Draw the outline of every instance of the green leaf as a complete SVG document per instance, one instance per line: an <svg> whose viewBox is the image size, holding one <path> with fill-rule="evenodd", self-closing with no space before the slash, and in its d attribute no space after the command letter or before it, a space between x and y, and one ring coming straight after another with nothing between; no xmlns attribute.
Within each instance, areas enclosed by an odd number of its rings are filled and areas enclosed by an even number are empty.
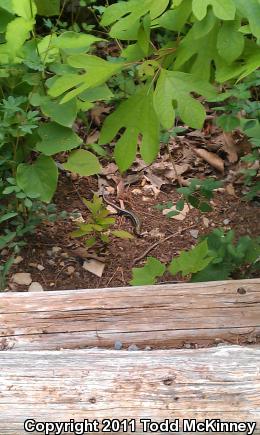
<svg viewBox="0 0 260 435"><path fill-rule="evenodd" d="M14 14L13 5L13 4L12 0L1 0L1 8L2 8L12 14Z"/></svg>
<svg viewBox="0 0 260 435"><path fill-rule="evenodd" d="M95 237L93 237L89 239L85 242L85 244L88 248L92 248L96 243L97 241Z"/></svg>
<svg viewBox="0 0 260 435"><path fill-rule="evenodd" d="M132 270L133 274L133 278L130 284L134 286L155 284L156 282L156 278L164 275L166 268L164 264L163 264L158 260L152 257L148 257L146 265L142 268L135 268Z"/></svg>
<svg viewBox="0 0 260 435"><path fill-rule="evenodd" d="M85 91L78 96L81 100L93 102L100 101L104 100L104 101L112 99L114 95L107 85L105 84L96 88L90 89Z"/></svg>
<svg viewBox="0 0 260 435"><path fill-rule="evenodd" d="M174 125L175 112L173 106L173 100L177 103L179 114L183 121L191 127L200 129L203 125L206 114L204 107L190 95L194 92L207 97L211 97L216 94L213 87L209 83L201 81L195 78L190 74L179 72L170 71L162 69L162 71L158 80L154 96L154 104L162 125L165 129L169 129Z"/></svg>
<svg viewBox="0 0 260 435"><path fill-rule="evenodd" d="M30 36L30 32L33 28L33 20L29 21L22 17L18 17L20 18L16 18L7 25L7 29L5 37L7 42L6 44L3 44L3 49L5 46L11 59L14 59L19 49L20 50L24 43Z"/></svg>
<svg viewBox="0 0 260 435"><path fill-rule="evenodd" d="M111 234L121 239L134 239L134 236L130 233L126 231L120 230L114 230L110 232L112 233Z"/></svg>
<svg viewBox="0 0 260 435"><path fill-rule="evenodd" d="M260 38L260 5L259 0L252 0L248 1L242 0L234 0L235 3L238 10L245 19L246 17L248 21L250 26L250 29L254 36L258 39Z"/></svg>
<svg viewBox="0 0 260 435"><path fill-rule="evenodd" d="M193 0L192 6L193 12L196 17L198 20L202 20L206 15L208 6L210 5L213 7L214 15L220 19L227 20L232 20L235 18L236 8L235 4L233 0Z"/></svg>
<svg viewBox="0 0 260 435"><path fill-rule="evenodd" d="M37 7L37 11L38 15L47 16L45 17L50 17L54 15L59 15L60 11L60 0L35 0L36 5Z"/></svg>
<svg viewBox="0 0 260 435"><path fill-rule="evenodd" d="M50 202L56 190L58 177L58 170L56 165L52 158L42 155L32 164L22 164L18 165L16 178L18 186L26 193L28 197L33 198L37 198L45 202Z"/></svg>
<svg viewBox="0 0 260 435"><path fill-rule="evenodd" d="M245 43L244 36L238 31L240 26L240 20L230 21L223 22L218 34L217 47L218 51L220 55L226 62L230 64L239 57L242 53L244 49Z"/></svg>
<svg viewBox="0 0 260 435"><path fill-rule="evenodd" d="M234 266L228 261L226 262L222 262L218 264L210 264L204 269L193 275L191 279L191 282L201 282L216 281L227 280L230 276L230 275L233 269L234 271Z"/></svg>
<svg viewBox="0 0 260 435"><path fill-rule="evenodd" d="M77 33L72 31L68 31L61 34L57 39L55 43L56 47L62 50L67 54L73 54L85 52L89 50L92 44L100 41L104 41L104 39L96 37L95 36L83 33Z"/></svg>
<svg viewBox="0 0 260 435"><path fill-rule="evenodd" d="M121 2L112 5L106 9L103 15L101 23L104 27L115 23L112 28L110 34L113 38L126 39L138 39L138 32L140 24L140 19L149 13L152 20L160 16L166 9L169 3L169 0L141 0L129 0L126 2Z"/></svg>
<svg viewBox="0 0 260 435"><path fill-rule="evenodd" d="M18 215L18 213L16 212L9 212L11 213L7 213L2 216L0 216L0 223L4 223L2 222L9 220Z"/></svg>
<svg viewBox="0 0 260 435"><path fill-rule="evenodd" d="M7 11L3 10L5 9L0 8L0 33L1 33L5 32L8 24L14 17L12 14Z"/></svg>
<svg viewBox="0 0 260 435"><path fill-rule="evenodd" d="M185 0L178 6L174 9L169 10L165 12L162 16L157 19L153 21L153 25L155 25L174 31L181 32L188 21L190 14L191 16L192 8L191 6L192 0Z"/></svg>
<svg viewBox="0 0 260 435"><path fill-rule="evenodd" d="M91 224L80 224L79 229L78 229L74 231L70 234L71 237L76 238L82 237L91 233L92 231L93 233L93 225Z"/></svg>
<svg viewBox="0 0 260 435"><path fill-rule="evenodd" d="M179 70L185 66L183 65L188 65L189 70L197 79L209 81L213 72L212 63L219 64L219 54L217 50L217 40L219 29L219 23L212 13L208 13L204 20L195 22L191 29L181 41L176 51L176 60L174 64L174 70Z"/></svg>
<svg viewBox="0 0 260 435"><path fill-rule="evenodd" d="M115 150L115 158L119 167L122 172L128 169L135 159L139 134L142 134L142 141L140 147L141 157L149 164L154 160L159 150L159 121L155 112L153 104L153 93L146 86L119 106L116 111L107 117L102 128L99 143L101 145L111 142L122 128L126 128L116 145Z"/></svg>
<svg viewBox="0 0 260 435"><path fill-rule="evenodd" d="M81 54L77 55L69 56L67 60L68 64L74 68L84 69L88 72L77 74L66 74L56 79L49 89L49 94L53 97L57 97L68 91L67 95L62 99L62 103L66 102L90 88L95 88L103 84L114 74L120 71L123 67L123 63L116 63L108 62L98 57L85 54ZM76 88L72 90L75 86Z"/></svg>
<svg viewBox="0 0 260 435"><path fill-rule="evenodd" d="M240 126L240 121L238 117L233 115L226 115L224 114L217 118L217 123L216 121L217 126L221 128L226 132L231 132L233 131Z"/></svg>
<svg viewBox="0 0 260 435"><path fill-rule="evenodd" d="M98 159L95 155L88 151L82 149L72 152L68 159L67 163L62 164L66 170L79 174L81 176L89 176L94 175L100 173L102 169Z"/></svg>
<svg viewBox="0 0 260 435"><path fill-rule="evenodd" d="M199 244L191 250L187 252L183 251L177 259L173 259L169 267L169 271L175 276L178 272L182 272L183 277L184 276L195 273L204 269L211 262L213 257L209 256L209 252L207 239Z"/></svg>
<svg viewBox="0 0 260 435"><path fill-rule="evenodd" d="M45 96L41 96L38 94L34 94L30 101L32 105L36 106L40 106L41 109L44 115L51 118L52 120L61 125L67 127L72 127L76 118L77 114L77 107L76 100L74 99L62 105L59 104L59 101L54 101L49 97Z"/></svg>
<svg viewBox="0 0 260 435"><path fill-rule="evenodd" d="M79 146L82 142L79 136L76 135L70 128L64 127L58 124L51 122L52 123L42 124L37 131L42 141L37 144L36 149L46 155L49 156L56 154L63 151L67 151L75 148Z"/></svg>
<svg viewBox="0 0 260 435"><path fill-rule="evenodd" d="M13 10L14 13L28 21L33 20L34 20L37 10L34 0L12 0Z"/></svg>

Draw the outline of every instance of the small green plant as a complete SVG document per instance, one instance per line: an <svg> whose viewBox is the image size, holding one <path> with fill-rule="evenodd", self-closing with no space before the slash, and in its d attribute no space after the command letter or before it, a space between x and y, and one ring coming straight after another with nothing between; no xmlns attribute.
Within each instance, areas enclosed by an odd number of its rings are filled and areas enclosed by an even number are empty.
<svg viewBox="0 0 260 435"><path fill-rule="evenodd" d="M204 213L212 211L212 208L209 202L214 196L214 190L222 186L222 182L211 178L204 180L193 178L188 187L182 187L177 189L177 192L181 194L182 198L176 203L175 208L177 210L170 211L174 206L173 202L169 202L166 204L160 204L155 207L161 211L169 209L170 212L165 215L169 218L177 215L182 212L186 203L199 210Z"/></svg>
<svg viewBox="0 0 260 435"><path fill-rule="evenodd" d="M244 176L244 184L248 187L248 191L245 196L246 200L252 200L259 195L260 191L260 181L257 181L257 176L259 172L260 150L260 119L255 121L253 125L254 126L246 124L244 129L245 133L249 138L252 145L252 152L245 156L241 158L241 161L246 162L250 168L242 169L241 172Z"/></svg>
<svg viewBox="0 0 260 435"><path fill-rule="evenodd" d="M78 223L78 229L71 233L72 238L76 238L87 237L85 243L88 248L92 247L99 241L106 244L110 242L110 237L113 236L117 237L121 239L134 239L133 235L125 231L121 230L112 230L111 228L115 223L115 218L109 216L110 212L103 203L102 199L98 195L94 195L93 200L89 201L82 197L83 204L84 203L91 214L91 215L86 223Z"/></svg>
<svg viewBox="0 0 260 435"><path fill-rule="evenodd" d="M260 101L253 101L252 94L253 90L260 86L260 72L256 71L242 82L234 85L232 88L221 94L215 99L212 101L224 102L224 104L213 108L218 112L223 112L216 120L217 125L226 132L231 132L237 128L244 129L245 123L251 120L260 119Z"/></svg>
<svg viewBox="0 0 260 435"><path fill-rule="evenodd" d="M173 259L167 269L175 277L179 272L184 277L189 277L191 282L215 281L228 279L232 277L237 278L246 278L255 271L260 269L260 238L254 240L247 236L241 237L236 244L234 241L235 237L234 231L230 230L227 234L221 229L217 229L202 239L194 248L189 251L183 251L178 257ZM163 275L166 268L160 261L150 256L144 268L133 268L133 276L132 285L152 284L156 283L156 278Z"/></svg>

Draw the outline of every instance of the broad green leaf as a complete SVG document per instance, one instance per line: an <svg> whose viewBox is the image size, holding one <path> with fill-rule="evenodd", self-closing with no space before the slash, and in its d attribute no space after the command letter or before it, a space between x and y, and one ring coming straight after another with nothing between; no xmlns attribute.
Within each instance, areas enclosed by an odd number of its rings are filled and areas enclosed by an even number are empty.
<svg viewBox="0 0 260 435"><path fill-rule="evenodd" d="M76 100L74 99L62 105L59 104L59 101L53 101L50 97L46 96L41 96L38 94L34 94L31 99L31 104L35 105L40 107L44 115L51 118L55 122L63 126L68 127L72 127L76 118L77 112L77 107Z"/></svg>
<svg viewBox="0 0 260 435"><path fill-rule="evenodd" d="M69 56L68 60L68 64L74 68L83 69L87 71L85 74L66 74L63 76L58 78L49 89L49 94L53 97L61 96L64 92L69 91L66 96L62 100L64 103L77 96L88 89L97 87L103 84L113 75L121 70L123 66L123 63L111 63L95 56L84 54ZM71 90L76 86L76 89Z"/></svg>
<svg viewBox="0 0 260 435"><path fill-rule="evenodd" d="M50 16L59 15L60 11L60 0L35 0L36 5L37 7L37 11L38 15L45 16Z"/></svg>
<svg viewBox="0 0 260 435"><path fill-rule="evenodd" d="M174 31L181 32L186 24L192 11L192 0L184 0L179 6L172 10L172 9L167 11L159 18L153 21L153 25L155 25Z"/></svg>
<svg viewBox="0 0 260 435"><path fill-rule="evenodd" d="M252 32L254 36L258 39L260 38L260 4L259 0L246 0L248 1L242 0L234 0L236 6L242 17L247 19L249 23L251 32Z"/></svg>
<svg viewBox="0 0 260 435"><path fill-rule="evenodd" d="M148 259L146 265L142 268L135 268L132 270L133 274L133 278L130 284L134 286L149 285L155 284L156 283L156 279L157 277L161 277L165 273L166 269L165 265L163 264L158 260L152 257L148 257Z"/></svg>
<svg viewBox="0 0 260 435"><path fill-rule="evenodd" d="M208 6L211 5L213 8L214 13L219 19L228 20L233 20L235 16L236 11L236 7L234 1L235 0L193 0L192 6L193 12L196 17L198 20L202 20L206 15Z"/></svg>
<svg viewBox="0 0 260 435"><path fill-rule="evenodd" d="M226 280L229 278L231 273L234 269L234 267L231 262L227 261L228 262L222 262L218 264L210 264L202 270L194 274L191 279L191 282L200 282L219 281Z"/></svg>
<svg viewBox="0 0 260 435"><path fill-rule="evenodd" d="M195 78L190 74L174 71L170 71L162 69L162 71L158 80L154 96L154 105L160 119L161 123L165 129L171 129L174 123L175 113L173 106L173 101L177 103L178 111L183 121L191 127L196 128L202 128L206 114L204 107L196 100L191 96L191 92L195 92L206 97L213 97L216 93L213 87L209 83L201 81Z"/></svg>
<svg viewBox="0 0 260 435"><path fill-rule="evenodd" d="M173 259L169 267L169 271L174 275L175 275L181 271L183 276L184 276L198 272L204 269L209 265L213 258L209 254L209 252L207 240L204 240L191 250L187 252L183 251L177 259Z"/></svg>
<svg viewBox="0 0 260 435"><path fill-rule="evenodd" d="M55 61L58 61L59 57L59 49L57 48L55 43L58 37L54 34L50 34L41 39L37 46L37 51L40 55L42 62L45 64L51 63Z"/></svg>
<svg viewBox="0 0 260 435"><path fill-rule="evenodd" d="M244 78L249 75L260 67L260 47L256 45L253 41L246 41L246 45L243 54L237 61L230 65L223 61L220 68L217 69L216 74L216 79L221 83L238 77L238 80L242 80Z"/></svg>
<svg viewBox="0 0 260 435"><path fill-rule="evenodd" d="M135 62L143 59L144 55L144 53L137 41L136 43L132 44L129 44L126 48L122 50L121 55L121 56L129 62Z"/></svg>
<svg viewBox="0 0 260 435"><path fill-rule="evenodd" d="M41 152L47 156L50 156L63 151L67 151L75 148L79 146L82 142L81 138L77 135L69 128L65 127L53 122L49 122L51 123L42 124L37 131L42 141L37 144L36 149Z"/></svg>
<svg viewBox="0 0 260 435"><path fill-rule="evenodd" d="M140 147L141 156L147 163L151 163L155 158L159 150L159 121L155 112L153 104L153 93L146 85L134 95L124 102L110 115L106 119L103 126L100 137L99 144L103 145L112 141L121 129L125 129L115 148L115 159L121 171L124 171L130 167L134 160L136 154L138 138L141 133L142 139Z"/></svg>
<svg viewBox="0 0 260 435"><path fill-rule="evenodd" d="M24 17L19 17L10 22L7 27L6 35L6 39L7 43L5 44L6 48L9 52L11 58L15 58L18 51L22 47L24 43L30 36L30 32L33 28L33 21L29 21L23 18Z"/></svg>
<svg viewBox="0 0 260 435"><path fill-rule="evenodd" d="M20 164L17 169L17 177L16 175L17 185L31 198L37 198L42 201L46 202L50 202L56 190L58 178L58 170L56 165L52 158L41 155L36 161L31 164Z"/></svg>
<svg viewBox="0 0 260 435"><path fill-rule="evenodd" d="M212 63L218 64L219 56L217 49L217 40L219 29L219 25L217 19L210 13L201 21L197 21L180 43L176 53L176 60L174 64L174 70L179 70L189 63L189 71L197 78L208 81L211 77L212 71Z"/></svg>
<svg viewBox="0 0 260 435"><path fill-rule="evenodd" d="M98 160L96 156L88 151L84 150L77 150L72 152L68 159L67 163L62 164L66 170L76 173L82 176L87 176L94 175L100 173L102 169Z"/></svg>
<svg viewBox="0 0 260 435"><path fill-rule="evenodd" d="M7 26L14 18L14 16L12 14L5 10L1 8L0 9L0 33L2 33L6 31Z"/></svg>
<svg viewBox="0 0 260 435"><path fill-rule="evenodd" d="M79 98L84 101L94 102L99 101L106 101L111 99L115 96L114 95L107 85L105 84L96 88L90 89L80 94L78 97Z"/></svg>
<svg viewBox="0 0 260 435"><path fill-rule="evenodd" d="M242 53L244 49L245 43L244 36L238 31L240 26L240 21L224 21L222 25L218 34L217 44L217 48L220 55L226 62L230 64L239 57Z"/></svg>
<svg viewBox="0 0 260 435"><path fill-rule="evenodd" d="M11 14L15 13L14 12L13 7L13 1L11 0L1 0L1 8L5 10Z"/></svg>
<svg viewBox="0 0 260 435"><path fill-rule="evenodd" d="M77 33L72 31L68 31L63 33L59 36L55 42L56 47L62 50L67 54L73 54L80 53L88 51L92 44L101 41L105 40L91 35L83 33Z"/></svg>
<svg viewBox="0 0 260 435"><path fill-rule="evenodd" d="M23 17L26 21L34 20L37 10L34 0L12 0L13 10L18 16Z"/></svg>
<svg viewBox="0 0 260 435"><path fill-rule="evenodd" d="M11 213L7 213L2 216L0 216L0 224L8 220L9 220L18 215L18 213L16 212L9 212Z"/></svg>
<svg viewBox="0 0 260 435"><path fill-rule="evenodd" d="M134 239L134 236L130 233L126 231L120 230L113 230L112 232L111 230L111 234L121 239Z"/></svg>
<svg viewBox="0 0 260 435"><path fill-rule="evenodd" d="M168 0L129 0L126 2L120 2L107 7L103 15L101 23L104 27L115 23L112 28L110 34L113 37L121 39L138 39L138 32L140 24L140 19L149 13L152 20L160 16L166 9L170 1Z"/></svg>

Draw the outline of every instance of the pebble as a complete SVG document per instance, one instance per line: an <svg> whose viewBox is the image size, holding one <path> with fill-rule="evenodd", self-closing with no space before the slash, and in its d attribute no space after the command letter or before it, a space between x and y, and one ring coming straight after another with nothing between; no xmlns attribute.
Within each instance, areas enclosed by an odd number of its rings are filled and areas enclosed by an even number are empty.
<svg viewBox="0 0 260 435"><path fill-rule="evenodd" d="M152 349L152 347L148 346L146 346L144 350L147 351L151 351Z"/></svg>
<svg viewBox="0 0 260 435"><path fill-rule="evenodd" d="M19 264L24 260L23 257L19 256L17 256L14 260L14 264L17 264L15 265Z"/></svg>
<svg viewBox="0 0 260 435"><path fill-rule="evenodd" d="M8 250L7 249L3 249L1 252L1 255L4 256L8 255Z"/></svg>
<svg viewBox="0 0 260 435"><path fill-rule="evenodd" d="M67 269L66 273L70 276L74 274L75 270L76 269L72 266L69 266Z"/></svg>
<svg viewBox="0 0 260 435"><path fill-rule="evenodd" d="M28 291L31 292L40 292L44 291L44 290L42 286L39 282L32 282L30 286L29 287Z"/></svg>
<svg viewBox="0 0 260 435"><path fill-rule="evenodd" d="M69 254L65 252L63 252L62 254L61 252L61 257L67 259L65 258L69 258Z"/></svg>
<svg viewBox="0 0 260 435"><path fill-rule="evenodd" d="M190 233L193 238L197 239L199 235L199 231L197 230L190 230Z"/></svg>
<svg viewBox="0 0 260 435"><path fill-rule="evenodd" d="M38 264L36 263L29 263L29 266L33 268L38 268Z"/></svg>
<svg viewBox="0 0 260 435"><path fill-rule="evenodd" d="M128 347L128 351L138 351L139 350L138 346L137 346L134 344L133 344Z"/></svg>
<svg viewBox="0 0 260 435"><path fill-rule="evenodd" d="M123 345L121 341L116 341L114 345L115 350L121 350L123 347Z"/></svg>
<svg viewBox="0 0 260 435"><path fill-rule="evenodd" d="M45 270L45 267L39 264L38 263L37 268L40 272L41 271Z"/></svg>
<svg viewBox="0 0 260 435"><path fill-rule="evenodd" d="M32 278L30 273L17 273L13 275L11 279L13 282L19 285L23 285L28 286L32 283Z"/></svg>
<svg viewBox="0 0 260 435"><path fill-rule="evenodd" d="M224 225L226 226L230 224L230 220L229 219L225 219L223 222Z"/></svg>
<svg viewBox="0 0 260 435"><path fill-rule="evenodd" d="M62 250L63 249L57 246L54 246L52 249L52 253L55 254L56 254Z"/></svg>
<svg viewBox="0 0 260 435"><path fill-rule="evenodd" d="M206 228L210 227L209 226L209 222L210 223L209 219L205 217L203 217L203 223Z"/></svg>
<svg viewBox="0 0 260 435"><path fill-rule="evenodd" d="M48 260L48 264L52 266L55 266L56 264L57 263L53 260Z"/></svg>

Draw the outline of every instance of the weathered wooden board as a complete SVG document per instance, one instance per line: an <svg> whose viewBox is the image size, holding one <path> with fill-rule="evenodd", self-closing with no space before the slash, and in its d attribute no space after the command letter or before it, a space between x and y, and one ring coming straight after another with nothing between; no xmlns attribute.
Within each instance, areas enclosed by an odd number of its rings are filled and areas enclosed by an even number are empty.
<svg viewBox="0 0 260 435"><path fill-rule="evenodd" d="M166 348L181 347L191 343L203 346L223 340L229 343L237 344L258 342L260 336L260 279L206 283L123 288L35 293L6 293L0 295L0 348L18 350L52 350L66 348L106 347L113 348L116 341L121 341L126 349L131 343L141 347Z"/></svg>
<svg viewBox="0 0 260 435"><path fill-rule="evenodd" d="M143 351L131 352L102 350L98 349L31 352L4 351L0 353L0 435L24 435L23 422L28 419L45 422L69 422L71 418L81 423L84 419L101 421L105 418L114 419L137 419L150 419L157 421L181 419L196 419L201 422L207 419L219 419L223 421L242 421L257 422L257 429L254 433L260 433L260 350L233 346L227 346L209 349L185 350ZM138 424L137 433L142 433Z"/></svg>

